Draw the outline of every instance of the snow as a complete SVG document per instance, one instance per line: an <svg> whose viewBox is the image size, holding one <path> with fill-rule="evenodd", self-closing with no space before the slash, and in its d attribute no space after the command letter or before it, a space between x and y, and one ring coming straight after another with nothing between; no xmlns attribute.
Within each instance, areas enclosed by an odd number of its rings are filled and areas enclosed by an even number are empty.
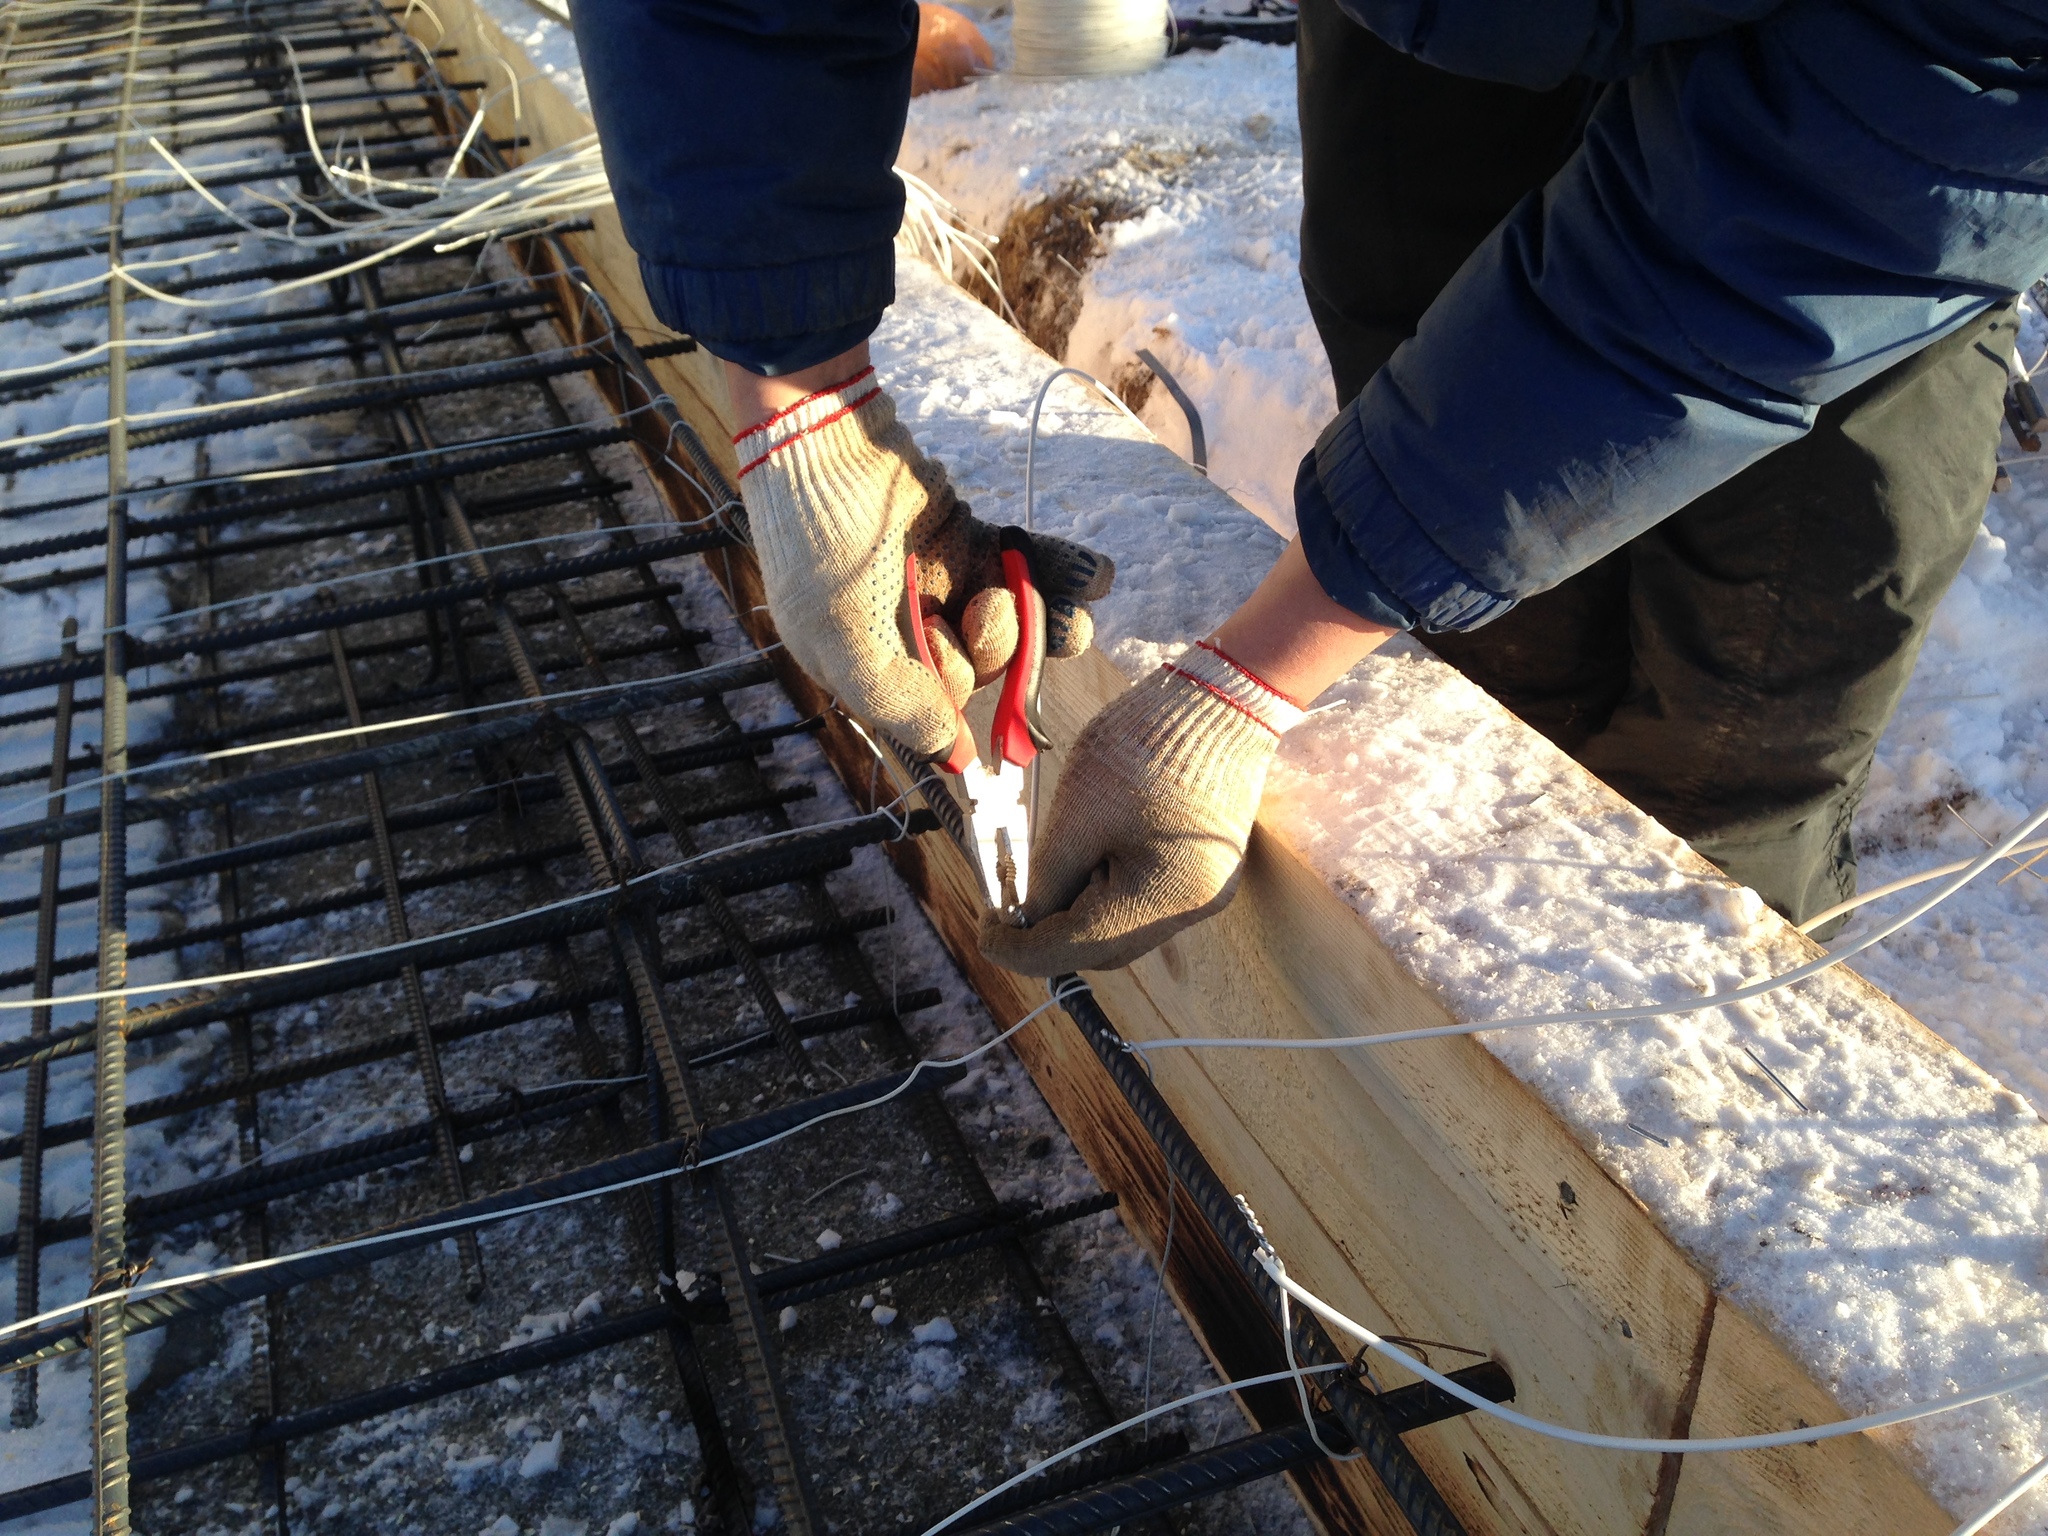
<svg viewBox="0 0 2048 1536"><path fill-rule="evenodd" d="M478 7L496 24L539 73L557 85L579 110L588 114L589 102L572 29L523 0L484 0Z"/></svg>
<svg viewBox="0 0 2048 1536"><path fill-rule="evenodd" d="M2037 940L2048 884L2026 875L1977 886L1858 964L1940 1035L1915 1029L1846 973L1749 1004L1625 1026L1574 1026L1484 1038L1722 1288L1738 1287L1743 1303L1852 1412L1891 1406L2026 1369L2048 1353L2043 1257L2048 949ZM1102 649L1132 676L1208 630L1246 594L1291 529L1288 486L1332 399L1294 269L1300 191L1291 52L1234 43L1133 79L1045 84L995 78L914 103L901 161L990 229L1041 193L1077 184L1112 194L1131 216L1108 225L1104 253L1088 272L1067 359L1109 377L1148 345L1196 399L1208 430L1214 479L1206 482L1070 380L1054 386L1039 442L1037 526L1087 540L1119 561L1118 593L1097 614ZM1417 646L1397 642L1359 667L1289 739L1270 781L1265 815L1421 978L1467 1019L1700 996L1794 964L1811 950L1778 919L1705 873L1677 838L1617 801ZM2023 465L1941 611L1903 707L1881 746L1858 833L1866 886L1982 847L1956 814L1993 838L2048 795L2048 687L2039 664L2048 594L2048 484ZM877 365L913 430L985 516L1020 521L1024 419L1048 365L1000 321L917 264L901 265L897 305L876 338ZM2039 1392L1920 1422L1893 1440L1945 1505L1966 1512L2048 1450ZM487 8L580 100L568 34L504 0ZM1188 441L1173 402L1154 389L1142 414L1170 448ZM915 1386L936 1393L948 1351L930 1344L912 1353ZM2021 1505L2015 1527L2048 1529L2040 1499ZM2048 345L2037 313L2023 343L2030 358Z"/></svg>
<svg viewBox="0 0 2048 1536"><path fill-rule="evenodd" d="M1744 1303L1852 1413L1933 1396L2022 1369L2048 1350L2040 1242L2048 1129L2023 1095L1889 1010L1856 978L1834 972L1794 993L1647 1024L1522 1032L1486 1040L1720 1286L1739 1286ZM1697 996L1791 966L1811 949L1752 897L1714 878L1673 835L1623 804L1418 646L1404 640L1366 661L1287 742L1270 780L1264 815L1462 1017L1479 1018ZM1277 554L1280 538L1103 404L1064 380L1054 387L1039 446L1037 527L1088 540L1119 561L1118 592L1098 609L1098 643L1132 676L1214 627ZM1019 521L1024 411L1047 367L1001 320L907 261L898 269L901 299L875 340L878 367L922 439L984 516ZM1902 1450L1943 1503L1967 1510L2048 1450L2039 1393L1927 1421L1897 1435ZM2018 920L2034 899L2017 880L1998 889ZM1761 1062L1809 1106L1802 1112L1757 1065ZM1933 862L1925 848L1902 853L1907 864Z"/></svg>
<svg viewBox="0 0 2048 1536"><path fill-rule="evenodd" d="M526 1451L518 1467L518 1476L529 1480L555 1473L560 1469L565 1432L558 1429L549 1439L536 1441Z"/></svg>
<svg viewBox="0 0 2048 1536"><path fill-rule="evenodd" d="M1717 1280L1740 1294L1852 1412L1934 1395L2020 1369L2048 1348L2040 1247L2048 1091L2048 950L2038 939L2048 886L2031 874L1981 882L1855 965L1971 1059L1964 1063L1872 1003L1846 976L1746 1006L1633 1027L1554 1029L1487 1040ZM1677 838L1617 805L1417 646L1398 644L1369 661L1322 702L1333 707L1291 735L1270 783L1264 813L1461 1016L1475 1018L1699 996L1796 963L1807 951L1751 894L1704 880ZM1046 193L1078 185L1116 198L1132 215L1109 226L1063 360L1111 378L1148 344L1198 401L1217 483L1284 533L1294 466L1329 414L1329 379L1294 272L1300 189L1291 52L1233 44L1135 80L1041 85L1000 78L914 102L902 162L989 230ZM1865 887L1976 853L2048 797L2048 682L2039 665L2048 613L2048 487L2035 464L1992 500L1974 552L1941 608L1904 704L1882 743L1857 831ZM1207 511L1189 492L1137 493L1122 448L1106 451L1095 486L1047 475L1041 523L1109 547L1125 588L1101 610L1107 650L1133 674L1213 623L1270 558L1244 520L1192 542L1173 530ZM1906 1453L1945 1504L1966 1511L2048 1450L2039 1394L1927 1422L1901 1436ZM935 396L963 417L974 402L904 335L883 371L936 441ZM968 478L994 482L1009 443L948 440ZM1142 414L1171 447L1187 443L1176 406L1155 389ZM1177 634L1161 607L1154 571L1187 583ZM2048 327L2030 301L2020 351L2030 362L2048 352ZM1226 568L1203 557L1235 534L1246 554ZM1853 922L1850 940L1906 898L1892 898ZM2021 1506L2032 1530L2048 1523L2048 1499ZM912 321L921 343L953 320ZM1088 428L1108 440L1126 435L1106 418Z"/></svg>
<svg viewBox="0 0 2048 1536"><path fill-rule="evenodd" d="M1062 359L1107 380L1138 367L1137 348L1150 349L1193 398L1205 425L1213 479L1277 529L1291 534L1293 475L1335 404L1330 374L1296 277L1302 192L1293 49L1234 43L1212 53L1188 53L1149 73L1115 80L1029 81L1000 75L915 99L898 162L955 204L970 222L997 234L1010 214L1052 194L1077 187L1131 214L1103 227L1105 253L1084 271L1081 311ZM1139 414L1162 440L1185 455L1190 438L1181 411L1164 389L1154 387ZM1007 62L1007 21L984 22L1000 64Z"/></svg>

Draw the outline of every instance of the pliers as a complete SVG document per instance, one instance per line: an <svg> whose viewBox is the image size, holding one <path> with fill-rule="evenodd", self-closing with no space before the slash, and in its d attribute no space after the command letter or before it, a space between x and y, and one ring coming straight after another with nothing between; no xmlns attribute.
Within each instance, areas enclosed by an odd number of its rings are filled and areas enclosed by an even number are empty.
<svg viewBox="0 0 2048 1536"><path fill-rule="evenodd" d="M961 840L975 865L985 901L1019 926L1029 883L1031 783L1027 770L1048 740L1040 727L1038 709L1047 646L1047 610L1035 576L1032 537L1024 529L1007 525L1000 530L1000 557L1005 584L1015 603L1019 632L1016 650L1004 670L992 727L990 761L980 759L969 723L961 714L953 753L936 766L957 778L965 803ZM917 561L914 553L907 557L906 574L910 627L918 660L935 674L918 599Z"/></svg>

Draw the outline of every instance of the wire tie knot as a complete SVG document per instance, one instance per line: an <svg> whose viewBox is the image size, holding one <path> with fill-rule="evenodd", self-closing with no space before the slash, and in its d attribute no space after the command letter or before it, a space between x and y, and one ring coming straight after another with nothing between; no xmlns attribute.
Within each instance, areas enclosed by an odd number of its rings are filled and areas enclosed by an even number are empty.
<svg viewBox="0 0 2048 1536"><path fill-rule="evenodd" d="M563 720L552 704L545 704L535 715L534 735L537 742L543 749L552 750L566 747L576 736L578 728Z"/></svg>
<svg viewBox="0 0 2048 1536"><path fill-rule="evenodd" d="M94 1296L127 1289L155 1265L155 1257L145 1257L138 1261L123 1264L95 1281L88 1294Z"/></svg>

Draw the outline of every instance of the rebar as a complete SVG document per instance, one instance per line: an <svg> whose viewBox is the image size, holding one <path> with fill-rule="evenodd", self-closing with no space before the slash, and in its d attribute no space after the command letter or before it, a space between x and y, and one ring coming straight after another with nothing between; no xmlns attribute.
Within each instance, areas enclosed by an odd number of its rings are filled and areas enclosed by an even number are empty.
<svg viewBox="0 0 2048 1536"><path fill-rule="evenodd" d="M816 790L767 760L820 722L789 719L771 657L710 650L671 561L723 554L747 532L742 508L647 367L690 339L634 344L547 231L518 236L530 265L419 248L330 282L341 224L369 211L302 129L299 103L385 168L437 165L466 143L464 168L502 176L515 141L468 133L482 82L446 81L397 38L398 15L361 0L119 0L118 6L0 10L0 272L104 256L110 278L0 303L0 321L107 315L107 346L0 376L0 399L66 402L106 378L108 408L52 416L85 424L0 453L21 537L0 548L0 589L65 601L103 584L102 635L0 670L1 729L48 725L49 754L9 759L0 851L37 851L40 882L0 895L0 919L36 923L35 964L0 973L29 1026L0 1045L0 1071L22 1070L26 1117L0 1154L20 1158L17 1316L35 1316L44 1248L88 1240L92 1290L81 1309L0 1343L31 1416L36 1362L90 1352L94 1453L88 1472L0 1495L0 1520L92 1495L96 1530L125 1530L130 1486L250 1457L266 1536L289 1536L286 1448L307 1437L653 1335L665 1341L671 1399L698 1433L700 1524L739 1536L769 1497L791 1533L846 1518L808 1468L819 1447L804 1378L784 1379L775 1310L905 1276L979 1265L1019 1322L1067 1421L1094 1431L1116 1417L1038 1275L1036 1235L1114 1206L1106 1193L1044 1211L999 1201L938 1090L963 1069L921 1067L904 1021L941 997L915 977L878 979L858 940L894 921L887 909L844 912L824 885L859 849L936 830L931 812L882 808L799 827L787 809ZM623 1238L655 1304L566 1334L309 1403L295 1363L323 1346L317 1286L389 1261L421 1284L479 1290L482 1230L535 1203L638 1181L588 1207ZM799 1264L761 1252L760 1175L706 1163L833 1113L882 1117L942 1172L948 1203ZM249 1334L226 1433L177 1444L127 1443L125 1335L240 1308ZM224 1164L130 1194L121 1167L129 1128L192 1116L227 1133ZM121 346L150 296L118 275L132 261L157 293L194 296L238 282L299 285L284 308L216 307L167 345ZM214 450L232 434L345 410L369 440L251 465ZM1175 1437L1119 1441L1033 1493L1035 1500L1115 1482L1186 1451ZM388 1116L300 1149L293 1119L361 1073ZM243 1267L163 1290L143 1271L153 1244L206 1233ZM51 1215L39 1198L45 1153L91 1139L89 1209ZM181 269L162 259L322 217L320 250L244 251ZM130 893L190 882L219 906L128 935ZM214 1060L189 1082L128 1099L125 1068L170 1048L200 1064L212 1027ZM50 1064L92 1054L93 1115L48 1119ZM139 156L151 133L188 164L235 216L181 211L186 185ZM521 1088L474 1062L539 1043L573 1080ZM149 420L130 409L135 377L193 380L199 403ZM51 466L105 452L107 489L87 496ZM56 984L89 969L106 998L87 1016ZM90 901L102 930L90 953L57 942ZM627 497L692 482L702 501L666 500L652 521ZM103 197L105 227L35 226L25 212L71 218ZM795 1003L796 974L829 980L831 1006ZM529 980L510 998L454 999L510 973ZM97 874L63 876L97 836ZM624 444L642 450L641 479L618 472ZM585 379L613 404L591 420ZM72 739L98 713L99 743Z"/></svg>
<svg viewBox="0 0 2048 1536"><path fill-rule="evenodd" d="M43 1151L51 1143L45 1121L48 1063L36 1060L27 1068L23 1100L23 1129L18 1140L16 1247L16 1320L38 1313L40 1290L40 1239ZM56 924L61 875L60 846L50 843L43 848L33 976L36 997L49 997L54 979ZM48 812L55 816L63 810L72 718L73 686L66 682L58 691L49 784ZM18 1428L32 1427L37 1419L37 1375L32 1368L20 1374L15 1384L11 1421ZM32 1011L29 1040L48 1039L52 1011L46 1007ZM77 620L66 618L62 636L67 649L75 649Z"/></svg>
<svg viewBox="0 0 2048 1536"><path fill-rule="evenodd" d="M1207 1161L1082 980L1069 974L1051 982L1055 993L1165 1158L1171 1174L1274 1318L1277 1331L1281 1292L1257 1260L1260 1241L1239 1205ZM1373 1393L1344 1375L1324 1375L1315 1379L1345 1431L1419 1536L1462 1536L1463 1527L1387 1421ZM1305 1309L1293 1309L1293 1356L1303 1365L1346 1364L1349 1358Z"/></svg>
<svg viewBox="0 0 2048 1536"><path fill-rule="evenodd" d="M101 761L117 786L127 766L127 410L124 283L118 275L125 204L126 137L118 136L109 197L108 284L109 389L107 549L102 657ZM119 1288L127 1276L126 1191L126 999L112 994L99 1003L96 1029L91 1283L95 1293ZM120 1304L109 1300L91 1311L91 1394L94 1525L100 1536L124 1536L130 1531L126 1336ZM126 799L117 789L100 795L99 991L112 992L127 985ZM133 0L117 123L124 121L131 95L147 0Z"/></svg>

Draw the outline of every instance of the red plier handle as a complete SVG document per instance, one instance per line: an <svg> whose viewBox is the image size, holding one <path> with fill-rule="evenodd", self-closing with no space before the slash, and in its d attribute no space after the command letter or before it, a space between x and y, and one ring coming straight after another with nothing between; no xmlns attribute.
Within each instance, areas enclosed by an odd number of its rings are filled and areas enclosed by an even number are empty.
<svg viewBox="0 0 2048 1536"><path fill-rule="evenodd" d="M1024 529L1006 525L1000 532L1001 561L1006 585L1014 600L1019 628L1018 646L1006 668L993 722L992 751L997 761L1027 766L1047 743L1039 723L1039 700L1047 647L1047 609L1035 577L1031 536Z"/></svg>
<svg viewBox="0 0 2048 1536"><path fill-rule="evenodd" d="M1047 645L1047 609L1035 578L1032 537L1022 528L1007 526L1000 531L1000 557L1005 583L1015 604L1019 629L1018 645L1004 671L992 729L992 753L996 764L1028 765L1047 741L1040 727L1038 709ZM906 556L906 591L913 646L920 662L937 677L939 671L932 658L919 599L917 556L912 552ZM951 754L937 766L958 775L977 759L972 730L956 706L957 733Z"/></svg>

